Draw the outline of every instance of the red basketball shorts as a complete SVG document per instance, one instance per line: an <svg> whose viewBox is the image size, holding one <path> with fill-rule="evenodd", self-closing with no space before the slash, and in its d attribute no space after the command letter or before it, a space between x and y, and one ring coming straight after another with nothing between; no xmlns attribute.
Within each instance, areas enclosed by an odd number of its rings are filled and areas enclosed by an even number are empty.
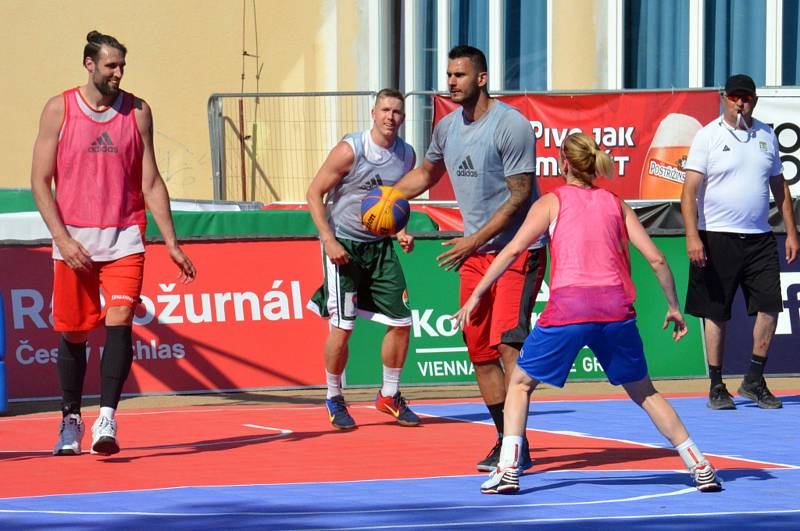
<svg viewBox="0 0 800 531"><path fill-rule="evenodd" d="M73 270L61 260L54 260L54 283L52 303L54 330L61 332L87 331L96 327L105 317L106 310L113 306L127 306L134 307L139 304L143 278L144 253L137 253L113 261L101 262L94 262L88 271ZM101 288L106 305L101 308L100 292Z"/></svg>
<svg viewBox="0 0 800 531"><path fill-rule="evenodd" d="M471 316L471 324L463 329L464 340L467 346L470 358L473 363L484 363L498 359L500 355L498 348L500 344L507 344L519 349L530 332L530 320L536 298L544 277L546 266L546 251L543 247L523 252L518 258L483 296ZM460 269L460 305L464 304L497 255L494 254L475 254L466 259Z"/></svg>

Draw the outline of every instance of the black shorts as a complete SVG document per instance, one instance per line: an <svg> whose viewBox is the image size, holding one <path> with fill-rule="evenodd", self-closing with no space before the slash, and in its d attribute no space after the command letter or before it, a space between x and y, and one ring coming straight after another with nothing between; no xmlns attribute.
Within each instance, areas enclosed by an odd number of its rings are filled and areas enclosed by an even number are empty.
<svg viewBox="0 0 800 531"><path fill-rule="evenodd" d="M737 290L741 286L749 316L759 312L778 313L784 308L781 294L779 258L775 236L771 233L744 234L698 231L708 260L703 268L690 264L685 311L689 314L718 321L728 321L731 317L731 306Z"/></svg>

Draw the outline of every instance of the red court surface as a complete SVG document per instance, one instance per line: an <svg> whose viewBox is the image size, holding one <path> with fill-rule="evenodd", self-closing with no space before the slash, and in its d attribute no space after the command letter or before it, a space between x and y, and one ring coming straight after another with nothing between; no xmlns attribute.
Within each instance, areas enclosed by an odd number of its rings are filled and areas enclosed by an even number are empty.
<svg viewBox="0 0 800 531"><path fill-rule="evenodd" d="M329 424L324 406L200 407L175 409L122 411L117 415L122 453L110 457L89 455L90 427L95 415L85 417L87 428L82 456L54 457L49 454L57 436L59 417L53 414L0 419L0 464L3 480L0 484L0 498L174 487L319 482L475 475L474 463L492 446L493 428L483 424L439 417L424 417L422 426L410 428L396 425L392 419L365 404L355 404L350 410L360 427L352 431L335 431ZM674 451L631 442L529 429L535 463L532 473L556 470L684 470L683 464ZM719 470L753 468L753 461L715 456L714 463ZM782 468L758 461L757 469Z"/></svg>

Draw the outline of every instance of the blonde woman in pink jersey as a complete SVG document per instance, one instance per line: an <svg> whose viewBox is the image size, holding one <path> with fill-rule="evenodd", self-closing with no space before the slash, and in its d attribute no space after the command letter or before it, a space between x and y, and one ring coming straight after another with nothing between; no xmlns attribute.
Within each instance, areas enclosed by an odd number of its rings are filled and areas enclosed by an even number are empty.
<svg viewBox="0 0 800 531"><path fill-rule="evenodd" d="M482 296L511 263L545 232L549 232L551 260L550 297L546 307L523 346L508 389L504 411L505 432L498 466L481 486L481 493L513 493L519 490L518 460L522 449L530 396L540 381L562 388L576 357L583 345L589 346L602 365L611 384L623 386L632 400L644 409L660 432L674 445L692 475L696 488L701 491L720 491L721 484L714 469L694 442L672 406L655 390L648 374L634 309L635 289L630 274L629 241L649 262L662 288L668 305L663 328L672 323L674 340L680 340L687 332L686 324L680 311L672 273L663 255L649 237L633 211L615 195L592 184L597 176L612 177L613 165L608 154L599 149L592 138L582 133L573 133L564 141L560 155L560 170L566 181L564 185L536 201L513 240L501 251L464 305L454 316L462 326L469 323L472 312Z"/></svg>
<svg viewBox="0 0 800 531"><path fill-rule="evenodd" d="M80 455L84 428L81 413L83 383L87 365L86 344L88 332L103 322L107 331L101 364L100 414L92 428L92 453L108 455L119 451L115 413L124 384L132 364L132 319L140 298L144 264L145 205L162 233L169 255L178 268L178 281L189 282L195 278L195 268L178 244L174 232L167 189L159 173L154 156L152 114L146 102L119 88L125 66L126 47L113 37L93 31L88 34L82 60L88 75L87 83L51 98L44 107L33 153L31 188L38 208L53 238L54 286L52 305L54 329L61 334L57 365L62 394L62 422L53 455ZM54 179L56 191L54 199L50 188ZM100 290L106 300L101 308Z"/></svg>

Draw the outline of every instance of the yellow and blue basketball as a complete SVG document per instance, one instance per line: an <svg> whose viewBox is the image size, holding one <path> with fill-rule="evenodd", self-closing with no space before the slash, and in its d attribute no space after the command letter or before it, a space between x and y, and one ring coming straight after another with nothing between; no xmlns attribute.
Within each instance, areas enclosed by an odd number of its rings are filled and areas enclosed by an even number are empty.
<svg viewBox="0 0 800 531"><path fill-rule="evenodd" d="M371 190L362 201L361 206L362 223L368 231L378 236L392 236L405 227L408 222L410 211L410 205L400 192L391 186L380 186Z"/></svg>

